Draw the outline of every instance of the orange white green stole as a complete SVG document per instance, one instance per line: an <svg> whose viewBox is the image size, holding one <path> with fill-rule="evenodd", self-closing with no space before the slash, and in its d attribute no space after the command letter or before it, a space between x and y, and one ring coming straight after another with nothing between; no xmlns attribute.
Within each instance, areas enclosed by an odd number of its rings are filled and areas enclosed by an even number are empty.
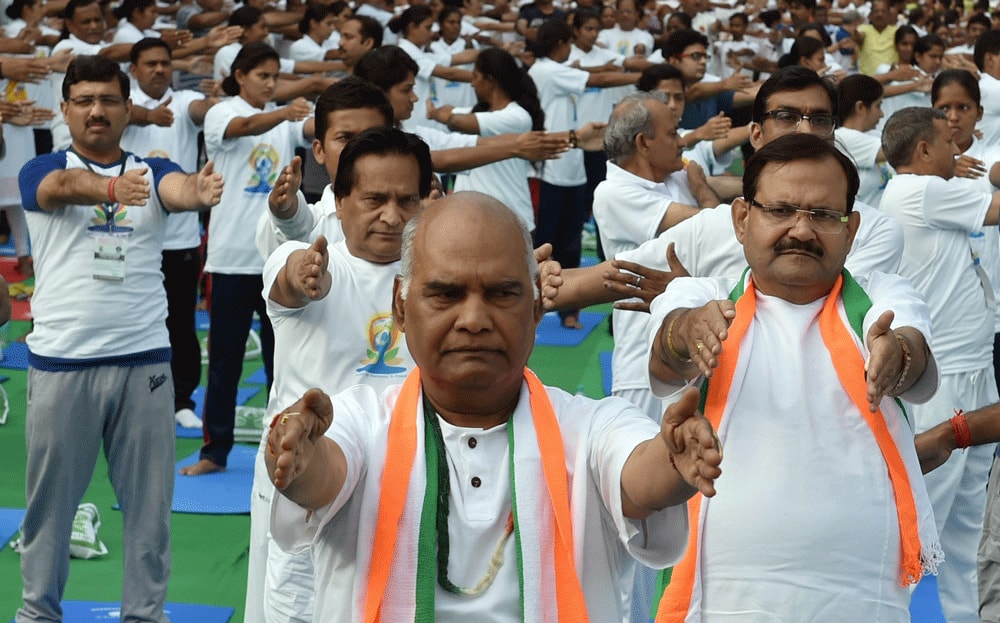
<svg viewBox="0 0 1000 623"><path fill-rule="evenodd" d="M433 442L421 415L420 371L415 368L404 382L390 420L380 499L366 590L361 605L364 623L414 621L433 623L438 568L436 535L437 455L426 447ZM515 413L508 422L508 431L514 532L518 559L505 564L518 564L523 621L587 621L586 603L575 566L568 480L561 431L544 387L532 371L524 369L530 400L530 418Z"/></svg>
<svg viewBox="0 0 1000 623"><path fill-rule="evenodd" d="M842 302L851 328L863 342L863 319L873 303L845 269L828 296L818 318L820 332L842 386L870 428L885 461L893 492L901 540L900 584L904 586L917 583L925 571L933 571L941 556L932 521L928 530L929 505L925 492L915 498L910 482L921 477L918 469L906 466L897 446L900 442L889 429L881 409L872 414L868 408L864 361L855 341L838 310L838 301ZM752 278L747 279L745 274L729 297L736 303L736 314L711 381L702 384L702 412L716 430L720 430L737 366L740 348L755 315L756 294ZM703 519L701 494L688 501L689 519L691 528L685 557L673 569L656 613L656 623L674 623L684 621L697 593L696 584L701 573L699 530ZM921 533L929 542L922 551Z"/></svg>

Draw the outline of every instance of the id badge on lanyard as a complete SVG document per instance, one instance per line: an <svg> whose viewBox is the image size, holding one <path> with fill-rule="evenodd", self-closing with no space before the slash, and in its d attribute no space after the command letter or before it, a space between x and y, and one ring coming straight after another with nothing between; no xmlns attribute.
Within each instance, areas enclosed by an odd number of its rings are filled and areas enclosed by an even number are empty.
<svg viewBox="0 0 1000 623"><path fill-rule="evenodd" d="M124 207L119 203L101 203L96 208L103 213L104 226L99 229L93 229L89 232L94 244L92 271L92 278L97 280L123 282L125 278L125 267L131 229L120 230L116 229L116 221L120 211ZM96 173L86 159L74 150L70 148L90 171ZM120 177L125 171L127 156L124 154L117 176Z"/></svg>

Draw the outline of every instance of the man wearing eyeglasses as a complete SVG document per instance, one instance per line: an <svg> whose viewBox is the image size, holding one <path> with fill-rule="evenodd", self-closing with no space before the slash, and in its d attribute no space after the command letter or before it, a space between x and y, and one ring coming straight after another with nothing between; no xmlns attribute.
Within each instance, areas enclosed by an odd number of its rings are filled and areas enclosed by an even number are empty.
<svg viewBox="0 0 1000 623"><path fill-rule="evenodd" d="M899 271L928 299L934 335L931 344L942 370L941 388L931 402L910 408L918 434L963 411L971 411L999 400L993 372L993 289L970 246L968 236L1000 221L1000 193L988 193L975 186L948 183L955 174L955 157L958 152L944 112L928 108L906 108L896 112L886 124L882 139L883 152L897 173L883 192L881 209L896 218L903 227L905 243ZM948 622L966 623L980 620L978 609L976 555L983 525L987 481L995 447L992 443L952 454L945 464L925 476L947 560L937 580L943 609Z"/></svg>
<svg viewBox="0 0 1000 623"><path fill-rule="evenodd" d="M125 569L120 619L131 622L168 623L163 610L170 570L170 509L174 479L174 415L166 295L162 285L161 256L168 212L207 209L220 201L223 183L210 162L198 174L188 175L169 159L142 159L122 150L119 144L130 114L129 81L117 62L100 56L78 56L68 67L62 90L62 112L73 141L70 149L40 156L28 162L18 177L35 254L36 288L32 303L35 330L27 337L30 393L26 418L26 512L22 526L23 605L16 614L16 622L63 620L60 604L69 571L70 533L77 508L91 480L102 442L112 485L123 510Z"/></svg>
<svg viewBox="0 0 1000 623"><path fill-rule="evenodd" d="M675 567L659 606L657 620L908 621L909 587L939 562L938 536L905 413L892 397L903 396L916 402L930 398L937 386L937 371L926 342L930 327L928 308L919 294L900 276L873 272L855 277L843 269L860 223L853 203L859 184L855 165L827 140L801 132L778 137L759 150L747 163L742 197L732 203L733 225L749 266L739 278L674 280L651 305L650 384L662 397L692 382L702 386L701 412L719 429L726 469L717 482L719 496L688 502L693 535L685 559Z"/></svg>
<svg viewBox="0 0 1000 623"><path fill-rule="evenodd" d="M684 77L687 99L687 104L680 122L680 128L696 130L721 111L728 116L735 107L750 106L760 85L751 83L750 79L738 72L724 80L706 74L708 59L708 40L704 35L692 30L682 30L671 34L665 43L663 55L667 62L680 70Z"/></svg>

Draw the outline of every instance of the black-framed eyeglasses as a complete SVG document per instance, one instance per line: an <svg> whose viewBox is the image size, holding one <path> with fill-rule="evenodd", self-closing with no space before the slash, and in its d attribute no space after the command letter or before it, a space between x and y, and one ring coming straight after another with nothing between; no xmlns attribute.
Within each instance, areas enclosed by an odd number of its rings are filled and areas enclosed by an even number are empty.
<svg viewBox="0 0 1000 623"><path fill-rule="evenodd" d="M751 198L749 204L761 210L767 220L776 225L791 226L797 219L799 213L807 215L812 229L817 232L831 234L840 233L849 220L849 216L837 211L821 209L806 210L797 205L780 202L772 202L763 204Z"/></svg>
<svg viewBox="0 0 1000 623"><path fill-rule="evenodd" d="M75 106L88 109L93 107L95 103L100 103L102 107L117 107L124 104L125 99L119 96L103 95L101 96L83 96L72 98L67 98L68 102Z"/></svg>
<svg viewBox="0 0 1000 623"><path fill-rule="evenodd" d="M772 119L778 128L787 131L797 131L803 119L808 121L814 133L827 135L832 134L836 126L837 118L830 114L825 113L803 114L796 111L783 109L766 112L762 115L761 122L768 118Z"/></svg>

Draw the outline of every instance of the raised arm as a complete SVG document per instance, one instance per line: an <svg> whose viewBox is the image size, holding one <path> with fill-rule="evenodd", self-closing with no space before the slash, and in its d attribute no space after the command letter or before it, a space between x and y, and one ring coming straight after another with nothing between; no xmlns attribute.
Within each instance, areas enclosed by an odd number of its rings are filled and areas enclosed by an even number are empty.
<svg viewBox="0 0 1000 623"><path fill-rule="evenodd" d="M307 118L313 112L310 104L303 98L298 98L287 105L271 111L254 114L247 117L238 117L231 120L224 133L224 138L232 138L262 134L275 127L284 121L296 121Z"/></svg>
<svg viewBox="0 0 1000 623"><path fill-rule="evenodd" d="M277 489L288 499L309 510L315 510L332 502L343 487L346 480L347 470L346 458L341 448L324 434L333 421L333 408L330 398L319 389L310 389L293 405L275 416L269 432L264 456L269 476Z"/></svg>

